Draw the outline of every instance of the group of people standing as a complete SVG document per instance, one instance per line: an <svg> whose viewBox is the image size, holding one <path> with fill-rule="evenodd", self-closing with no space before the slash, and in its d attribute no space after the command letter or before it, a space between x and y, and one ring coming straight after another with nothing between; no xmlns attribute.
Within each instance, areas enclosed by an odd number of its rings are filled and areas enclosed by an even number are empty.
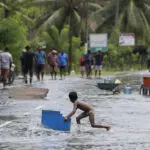
<svg viewBox="0 0 150 150"><path fill-rule="evenodd" d="M92 70L94 65L95 73L95 77L97 76L97 72L100 78L101 74L102 66L103 57L103 55L102 51L99 50L96 54L91 53L91 52L92 51L88 50L87 54L83 55L80 59L80 71L83 78L85 73L86 73L87 78L91 78Z"/></svg>
<svg viewBox="0 0 150 150"><path fill-rule="evenodd" d="M32 83L33 71L34 70L35 70L38 81L43 80L44 74L45 64L47 63L49 67L49 69L52 79L57 79L57 75L58 69L60 74L60 79L64 79L62 78L65 77L66 73L66 69L68 65L68 56L63 50L58 53L56 52L58 51L54 50L50 51L46 56L46 53L41 49L43 48L39 47L38 48L36 52L31 52L30 49L32 49L28 46L26 46L20 58L22 67L22 72L24 76L25 81L26 85L28 83L27 74L29 73L30 80L29 78L30 85ZM91 53L90 49L87 53L80 58L80 71L83 78L85 72L88 79L89 77L90 79L92 71L94 65L95 67L95 75L96 77L98 72L100 78L101 75L102 65L103 56L103 52L99 51L95 54Z"/></svg>
<svg viewBox="0 0 150 150"><path fill-rule="evenodd" d="M25 82L27 85L28 81L27 76L29 72L29 76L30 78L29 80L30 84L32 83L33 71L35 70L38 81L43 80L44 74L45 64L47 63L49 67L52 78L56 80L57 72L58 67L60 70L60 76L62 80L64 75L65 78L66 67L68 63L68 58L67 54L65 54L62 50L57 56L57 51L55 50L50 51L47 56L46 53L41 49L43 48L39 47L38 48L36 52L31 52L30 49L32 49L28 46L26 46L20 58L22 68L22 72L24 76Z"/></svg>
<svg viewBox="0 0 150 150"><path fill-rule="evenodd" d="M66 69L68 65L68 56L63 50L58 53L56 52L58 51L54 50L50 51L47 55L41 47L38 47L36 52L32 52L30 46L26 46L22 53L22 55L20 57L22 72L24 77L24 81L27 85L28 81L31 85L32 84L33 72L35 71L38 81L43 80L44 75L45 65L47 63L49 67L49 69L52 79L57 79L57 75L58 69L60 74L60 79L62 79L65 77L66 73ZM93 55L89 50L84 56L80 58L80 68L81 74L83 77L85 73L85 71L88 78L91 76L92 71L92 67L94 64L95 68L95 75L96 77L98 72L99 72L99 76L101 75L102 65L102 60L103 56L101 51L98 51L97 54ZM7 83L10 70L13 61L12 56L8 51L7 47L4 51L0 51L0 77L3 77L3 86L5 87ZM28 78L28 73L29 75L29 81Z"/></svg>
<svg viewBox="0 0 150 150"><path fill-rule="evenodd" d="M63 79L63 75L65 78L66 72L66 68L68 64L68 55L65 53L64 53L63 49L57 56L57 52L56 50L52 50L48 55L47 59L49 67L50 67L50 72L53 80L54 78L56 81L57 71L59 67L60 79Z"/></svg>

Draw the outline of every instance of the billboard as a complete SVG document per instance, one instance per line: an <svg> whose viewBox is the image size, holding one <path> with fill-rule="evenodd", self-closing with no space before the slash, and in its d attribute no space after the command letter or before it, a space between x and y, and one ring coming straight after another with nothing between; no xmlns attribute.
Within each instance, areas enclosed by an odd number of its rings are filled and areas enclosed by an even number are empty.
<svg viewBox="0 0 150 150"><path fill-rule="evenodd" d="M121 35L120 33L119 40L119 45L122 46L134 46L135 44L135 37L134 33L122 33Z"/></svg>
<svg viewBox="0 0 150 150"><path fill-rule="evenodd" d="M91 52L98 52L96 51L100 50L104 52L108 50L107 46L108 44L108 34L104 33L105 34L92 34L88 35L91 37L89 37L90 39L90 46Z"/></svg>

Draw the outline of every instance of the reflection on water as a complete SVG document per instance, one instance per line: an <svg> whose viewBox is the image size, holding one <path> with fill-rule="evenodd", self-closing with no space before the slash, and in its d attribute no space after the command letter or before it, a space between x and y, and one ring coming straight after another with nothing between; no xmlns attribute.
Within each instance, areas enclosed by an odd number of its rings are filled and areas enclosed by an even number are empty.
<svg viewBox="0 0 150 150"><path fill-rule="evenodd" d="M60 80L56 81L48 80L41 84L39 83L33 86L49 88L49 92L48 96L45 100L37 101L14 101L7 99L8 102L7 107L2 103L0 105L0 111L1 113L0 120L10 120L13 122L0 129L0 150L101 150L149 150L150 146L150 108L150 99L139 95L139 91L135 90L133 94L129 95L125 95L122 93L118 95L113 95L104 91L102 91L95 86L98 80L91 80L83 79L75 77L70 77L65 80L61 81ZM58 110L65 115L72 109L72 105L68 99L68 93L72 90L76 90L79 94L79 98L84 100L92 105L95 111L95 117L96 123L110 124L113 128L108 132L103 129L97 129L91 128L87 117L81 121L81 125L77 125L75 121L75 117L81 112L77 110L77 114L72 118L72 127L71 131L66 133L62 132L55 131L48 129L42 127L41 123L41 110L36 110L37 106L43 105L45 110L46 109ZM8 97L6 93L2 97ZM27 112L29 112L29 115L23 115ZM138 87L139 85L135 85Z"/></svg>
<svg viewBox="0 0 150 150"><path fill-rule="evenodd" d="M9 115L11 116L0 116L0 122L1 120L4 121L14 120L18 118L14 116Z"/></svg>

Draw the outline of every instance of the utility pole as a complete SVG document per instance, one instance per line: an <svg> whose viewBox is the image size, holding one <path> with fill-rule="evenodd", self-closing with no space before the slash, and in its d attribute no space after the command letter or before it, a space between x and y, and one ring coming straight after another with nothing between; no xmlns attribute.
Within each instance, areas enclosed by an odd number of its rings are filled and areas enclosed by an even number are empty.
<svg viewBox="0 0 150 150"><path fill-rule="evenodd" d="M73 21L72 23L73 11L72 0L70 0L70 5L71 3L70 8L69 12L70 10L69 22L69 50L68 52L69 56L69 60L68 58L69 61L68 72L70 75L72 68L72 27Z"/></svg>
<svg viewBox="0 0 150 150"><path fill-rule="evenodd" d="M84 3L86 10L85 14L86 20L86 28L85 26L86 31L84 32L86 32L85 37L86 35L85 39L87 44L88 45L88 37L89 39L88 35L89 37L88 24L88 2L89 1L85 0ZM88 46L87 46L87 47L88 47Z"/></svg>
<svg viewBox="0 0 150 150"><path fill-rule="evenodd" d="M116 0L116 9L115 22L115 27L118 27L118 20L119 16L120 4L120 0Z"/></svg>

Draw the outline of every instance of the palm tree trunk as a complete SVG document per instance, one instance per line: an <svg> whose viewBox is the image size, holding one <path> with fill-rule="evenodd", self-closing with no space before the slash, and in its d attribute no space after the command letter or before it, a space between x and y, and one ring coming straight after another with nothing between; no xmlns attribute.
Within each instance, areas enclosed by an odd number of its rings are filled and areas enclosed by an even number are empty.
<svg viewBox="0 0 150 150"><path fill-rule="evenodd" d="M70 75L72 68L72 18L73 12L73 8L70 8L70 12L69 23L69 53L68 51L69 57L69 61L68 72Z"/></svg>
<svg viewBox="0 0 150 150"><path fill-rule="evenodd" d="M88 22L88 1L85 1L86 15L86 37L85 37L87 45L89 45L88 41L89 43L89 32L88 27L89 29Z"/></svg>
<svg viewBox="0 0 150 150"><path fill-rule="evenodd" d="M118 23L119 11L120 7L119 9L120 4L120 0L117 0L116 9L115 22L115 27L118 27Z"/></svg>
<svg viewBox="0 0 150 150"><path fill-rule="evenodd" d="M70 23L70 29L69 29L69 66L68 66L68 73L70 74L72 69L72 26L71 23ZM72 20L72 19L69 19ZM71 21L70 22L71 22Z"/></svg>

